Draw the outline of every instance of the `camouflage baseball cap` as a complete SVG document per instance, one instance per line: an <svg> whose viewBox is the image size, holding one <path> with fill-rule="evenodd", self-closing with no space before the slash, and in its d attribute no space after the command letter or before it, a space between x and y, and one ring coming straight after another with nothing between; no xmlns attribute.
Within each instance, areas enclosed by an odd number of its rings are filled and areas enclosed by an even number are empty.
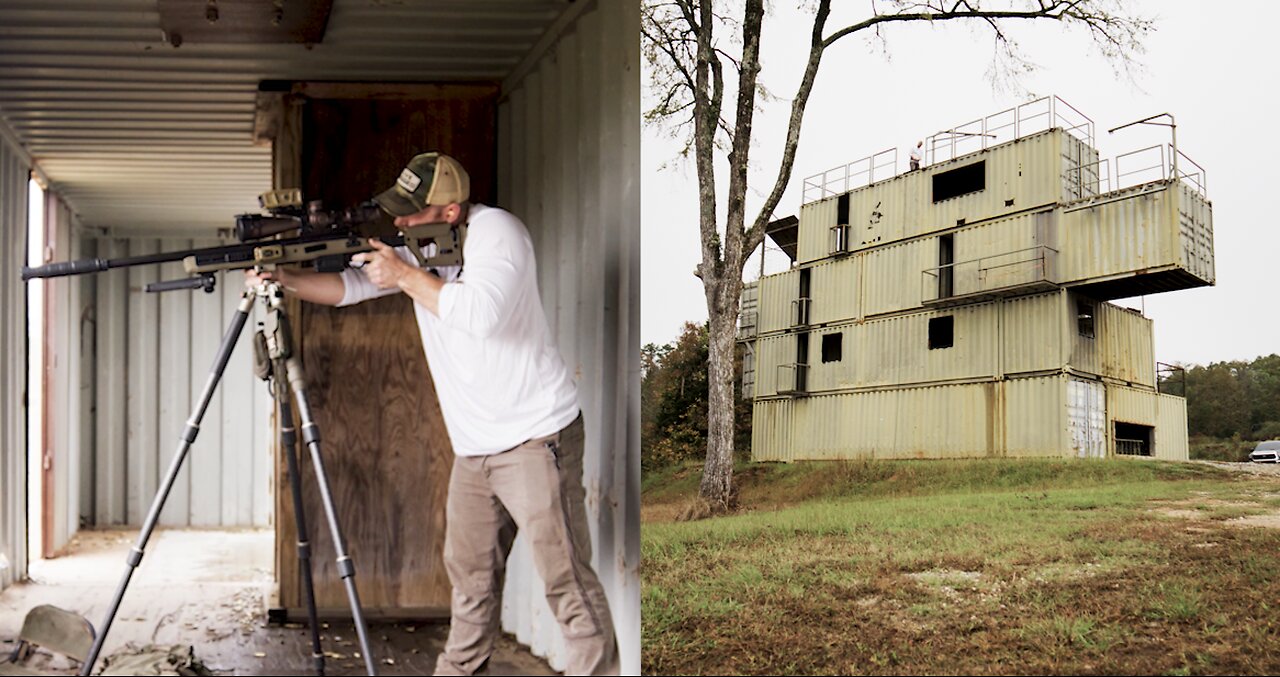
<svg viewBox="0 0 1280 677"><path fill-rule="evenodd" d="M406 216L417 212L429 205L443 206L448 204L466 202L469 198L470 183L469 176L457 160L443 153L432 152L416 155L403 170L393 187L376 196L374 200L385 211L393 216Z"/></svg>

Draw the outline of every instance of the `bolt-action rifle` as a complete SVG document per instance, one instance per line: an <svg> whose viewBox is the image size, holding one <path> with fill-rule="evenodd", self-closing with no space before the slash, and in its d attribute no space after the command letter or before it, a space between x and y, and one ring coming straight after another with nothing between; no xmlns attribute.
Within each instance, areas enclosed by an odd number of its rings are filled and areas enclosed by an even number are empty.
<svg viewBox="0 0 1280 677"><path fill-rule="evenodd" d="M258 200L268 214L244 214L236 217L235 234L240 243L221 246L110 259L92 258L22 268L22 280L68 276L133 266L181 261L190 278L146 284L146 292L158 292L185 289L200 289L211 292L216 288L216 271L240 269L274 270L278 266L288 264L310 265L320 272L337 272L350 266L352 255L373 250L365 233L369 227L382 220L383 211L371 201L339 210L326 210L319 201L312 201L303 211L300 189L265 192ZM462 252L466 231L466 224L431 223L399 228L399 236L377 238L389 246L407 246L421 267L462 265ZM282 239L267 239L281 235L293 235Z"/></svg>

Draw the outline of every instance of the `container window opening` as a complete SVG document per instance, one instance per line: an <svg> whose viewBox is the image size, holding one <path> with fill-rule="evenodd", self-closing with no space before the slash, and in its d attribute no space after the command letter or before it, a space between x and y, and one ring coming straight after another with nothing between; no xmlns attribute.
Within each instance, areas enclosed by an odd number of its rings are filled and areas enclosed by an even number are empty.
<svg viewBox="0 0 1280 677"><path fill-rule="evenodd" d="M930 350L950 348L954 343L954 316L948 315L946 316L931 318L928 324L928 347Z"/></svg>

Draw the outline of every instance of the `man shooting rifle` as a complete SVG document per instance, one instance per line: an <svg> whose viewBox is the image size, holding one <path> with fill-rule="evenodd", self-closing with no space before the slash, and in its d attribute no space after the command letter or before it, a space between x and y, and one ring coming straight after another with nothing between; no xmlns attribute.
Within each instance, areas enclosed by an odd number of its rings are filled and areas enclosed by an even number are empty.
<svg viewBox="0 0 1280 677"><path fill-rule="evenodd" d="M288 268L246 273L247 285L274 279L302 300L340 307L403 291L411 297L425 352L455 456L448 493L444 562L453 588L449 640L436 663L436 675L474 674L491 656L499 628L503 580L507 558L517 530L525 532L551 608L565 636L568 675L618 674L616 641L607 600L590 562L590 544L582 484L583 424L574 384L552 339L538 293L533 245L524 223L505 210L469 202L469 176L455 158L428 152L413 158L393 186L375 199L402 230L430 222L466 227L461 264L424 269L408 248L369 241L374 250L351 257L362 268L326 273Z"/></svg>

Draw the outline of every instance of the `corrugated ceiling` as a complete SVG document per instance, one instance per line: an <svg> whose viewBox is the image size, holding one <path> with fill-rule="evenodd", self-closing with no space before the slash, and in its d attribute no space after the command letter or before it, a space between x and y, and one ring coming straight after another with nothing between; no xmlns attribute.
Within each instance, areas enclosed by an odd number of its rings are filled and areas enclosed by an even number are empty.
<svg viewBox="0 0 1280 677"><path fill-rule="evenodd" d="M270 187L270 148L253 144L256 89L261 80L385 82L500 81L521 63L573 0L334 0L324 42L311 48L290 44L183 44L175 49L163 39L156 0L0 0L0 115L86 226L139 232L176 230L188 233L232 226L234 214L257 210L256 195Z"/></svg>

